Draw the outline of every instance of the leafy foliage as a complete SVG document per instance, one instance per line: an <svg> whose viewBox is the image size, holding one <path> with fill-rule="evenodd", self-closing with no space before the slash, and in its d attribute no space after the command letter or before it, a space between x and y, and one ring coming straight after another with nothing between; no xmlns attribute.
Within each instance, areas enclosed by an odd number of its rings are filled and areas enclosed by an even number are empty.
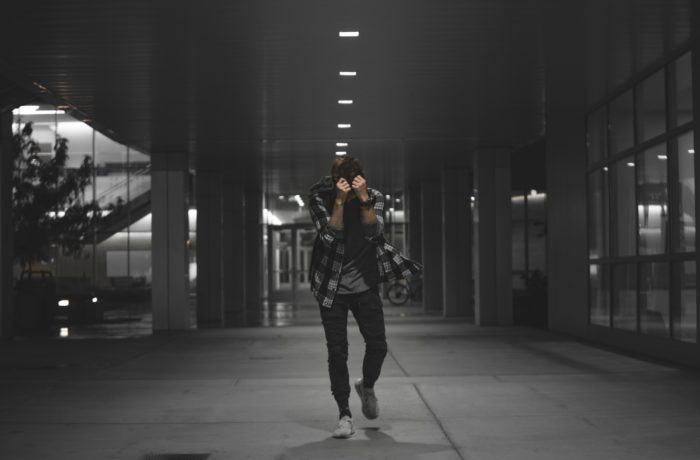
<svg viewBox="0 0 700 460"><path fill-rule="evenodd" d="M102 219L103 211L96 201L87 202L84 196L85 188L91 183L94 166L91 158L87 154L77 169L66 168L68 156L68 139L59 136L56 140L53 158L43 159L39 156L40 146L32 137L32 122L25 124L19 132L13 136L13 204L15 256L24 268L29 268L33 262L50 260L49 248L54 244L61 246L66 253L78 254Z"/></svg>

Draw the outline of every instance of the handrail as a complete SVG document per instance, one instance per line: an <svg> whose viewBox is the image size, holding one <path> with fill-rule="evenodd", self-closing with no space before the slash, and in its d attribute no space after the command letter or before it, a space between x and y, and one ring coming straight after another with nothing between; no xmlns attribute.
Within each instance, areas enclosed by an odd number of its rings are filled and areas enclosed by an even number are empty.
<svg viewBox="0 0 700 460"><path fill-rule="evenodd" d="M124 180L113 185L106 190L95 199L99 202L102 201L115 191L121 188L126 187L131 180L135 177L142 176L149 172L150 172L150 165L140 169L129 175Z"/></svg>

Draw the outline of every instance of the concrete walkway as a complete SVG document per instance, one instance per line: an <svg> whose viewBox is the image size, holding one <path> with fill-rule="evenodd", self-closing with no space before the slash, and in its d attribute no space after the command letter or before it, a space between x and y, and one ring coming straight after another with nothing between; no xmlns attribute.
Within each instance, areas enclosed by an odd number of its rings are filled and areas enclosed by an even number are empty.
<svg viewBox="0 0 700 460"><path fill-rule="evenodd" d="M179 459L474 459L478 460L651 459L700 459L700 374L636 359L582 344L551 333L521 328L477 328L464 321L446 321L433 317L390 315L387 328L390 351L376 389L381 408L379 420L364 420L355 393L350 399L358 433L347 442L329 437L338 415L329 388L324 337L319 323L285 327L195 331L175 335L125 339L21 339L0 343L0 458L4 460L71 459L166 459L165 454L192 454ZM352 318L350 322L350 370L353 377L360 376L363 342Z"/></svg>

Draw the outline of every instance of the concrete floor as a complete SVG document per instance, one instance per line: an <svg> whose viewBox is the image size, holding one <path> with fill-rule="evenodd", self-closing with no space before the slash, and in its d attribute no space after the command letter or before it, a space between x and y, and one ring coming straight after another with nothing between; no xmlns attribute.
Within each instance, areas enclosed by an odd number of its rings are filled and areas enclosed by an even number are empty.
<svg viewBox="0 0 700 460"><path fill-rule="evenodd" d="M121 339L18 339L0 344L0 459L5 460L69 459L73 460L166 458L156 454L209 454L178 458L241 459L451 459L499 460L628 459L700 459L700 373L653 363L588 346L551 333L523 328L477 328L467 322L401 313L401 308L387 309L387 329L390 351L376 389L380 404L380 418L372 422L363 418L356 395L350 397L357 433L347 442L329 437L338 413L329 390L325 343L321 327L311 314L299 326L195 331L179 334ZM360 376L363 342L352 318L350 322L350 370L353 377Z"/></svg>

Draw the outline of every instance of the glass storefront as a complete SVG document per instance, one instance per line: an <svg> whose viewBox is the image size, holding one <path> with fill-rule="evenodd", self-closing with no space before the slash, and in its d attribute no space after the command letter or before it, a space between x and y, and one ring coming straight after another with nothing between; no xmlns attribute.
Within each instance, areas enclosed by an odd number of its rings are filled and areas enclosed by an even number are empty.
<svg viewBox="0 0 700 460"><path fill-rule="evenodd" d="M15 109L15 133L29 121L34 125L33 137L40 147L42 161L49 161L53 156L53 146L60 137L68 140L68 152L67 169L77 169L85 157L90 157L94 166L90 182L82 198L83 204L95 200L103 211L103 218L97 227L93 229L80 251L69 253L60 246L52 245L49 260L35 262L30 270L50 272L55 280L56 297L58 305L51 326L51 333L62 337L83 336L114 336L150 334L152 321L150 293L152 273L151 254L150 157L143 152L118 142L67 114L60 108L45 106L25 106ZM20 276L22 269L18 263L15 267L16 278Z"/></svg>
<svg viewBox="0 0 700 460"><path fill-rule="evenodd" d="M587 119L588 178L589 280L589 323L594 325L687 342L697 343L697 298L696 243L695 154L692 109L692 81L691 56L688 52L632 85L626 90L590 112ZM601 128L606 115L608 119L606 130Z"/></svg>

